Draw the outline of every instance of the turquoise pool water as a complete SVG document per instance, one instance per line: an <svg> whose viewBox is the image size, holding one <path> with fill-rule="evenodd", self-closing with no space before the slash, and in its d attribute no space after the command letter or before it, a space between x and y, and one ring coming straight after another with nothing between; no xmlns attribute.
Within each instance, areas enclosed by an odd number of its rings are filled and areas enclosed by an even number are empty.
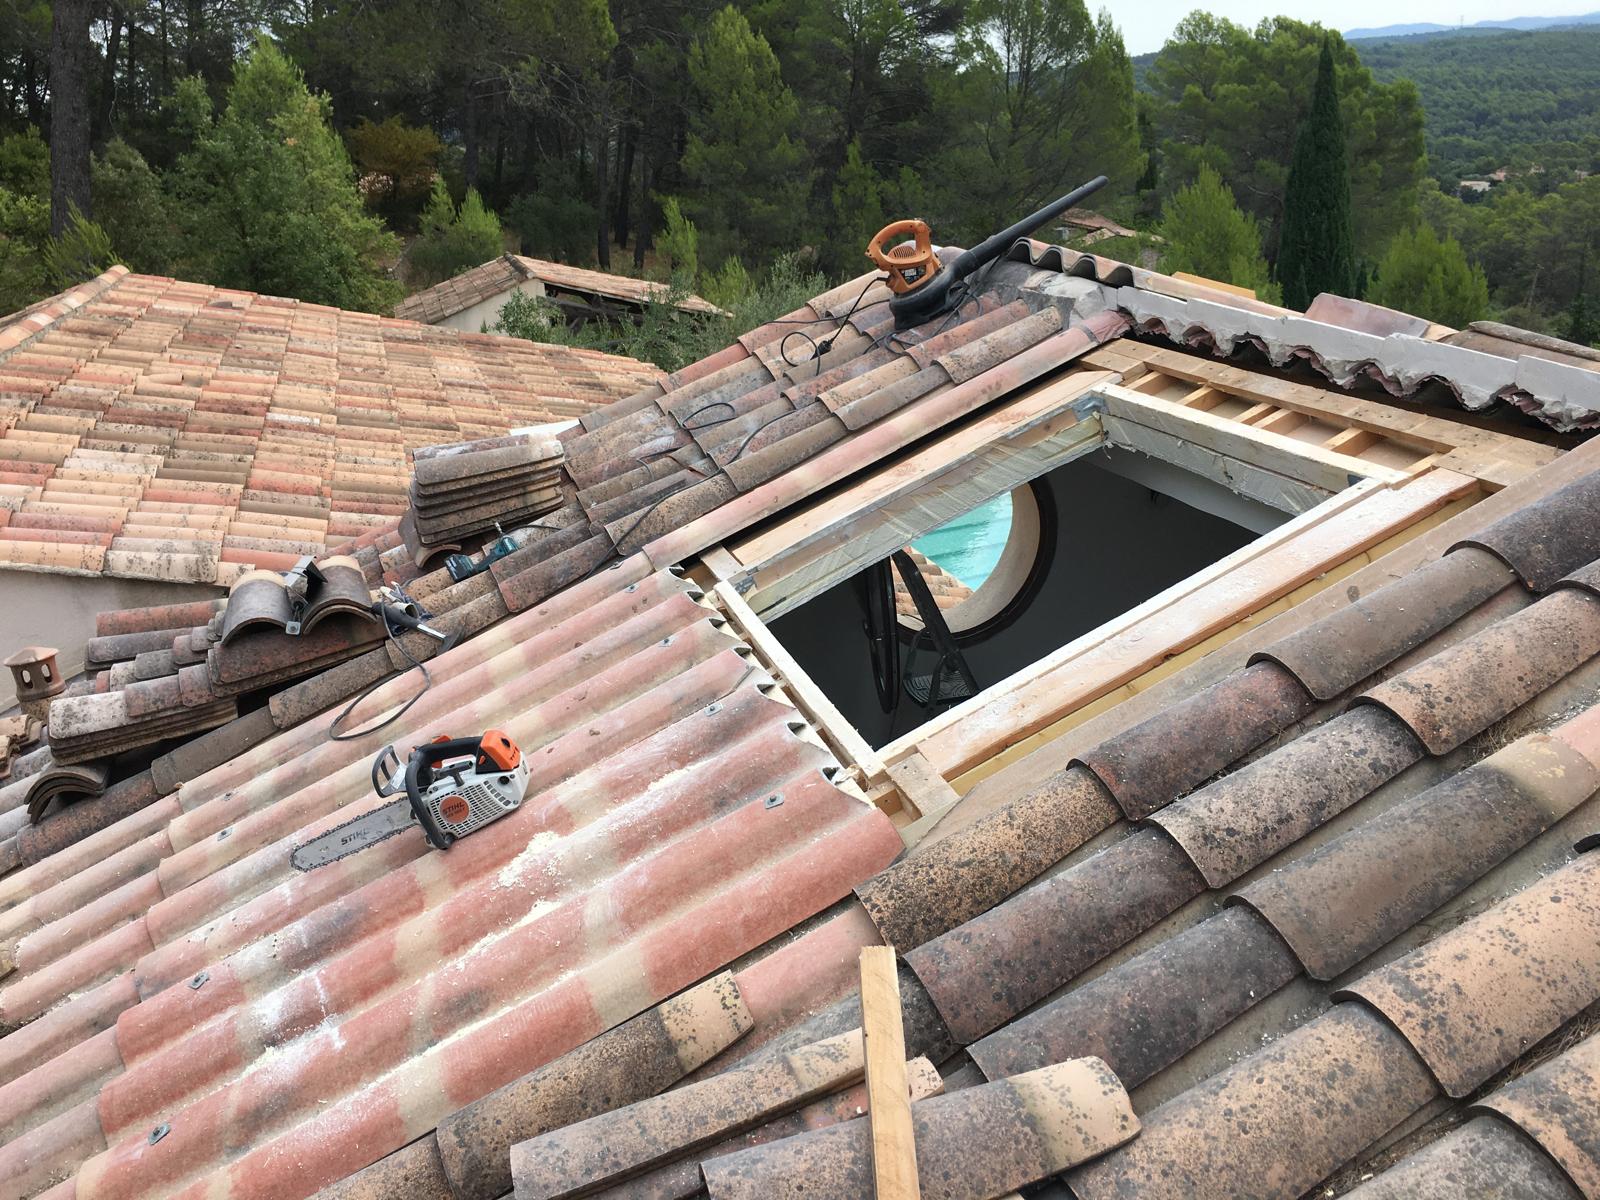
<svg viewBox="0 0 1600 1200"><path fill-rule="evenodd" d="M986 580L995 567L1008 538L1012 515L1010 494L1005 494L955 519L913 542L915 548L965 585L975 590Z"/></svg>

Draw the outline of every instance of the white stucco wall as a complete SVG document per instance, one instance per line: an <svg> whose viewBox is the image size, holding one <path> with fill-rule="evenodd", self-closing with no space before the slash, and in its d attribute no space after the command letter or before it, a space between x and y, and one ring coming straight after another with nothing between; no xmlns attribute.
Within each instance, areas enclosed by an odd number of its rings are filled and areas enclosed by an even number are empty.
<svg viewBox="0 0 1600 1200"><path fill-rule="evenodd" d="M68 679L83 671L86 642L95 635L95 616L102 611L188 602L222 596L225 590L216 587L158 581L72 576L0 569L0 660L26 645L54 646L59 652L58 665ZM0 667L0 712L16 700L11 671Z"/></svg>
<svg viewBox="0 0 1600 1200"><path fill-rule="evenodd" d="M512 293L519 293L527 296L540 297L547 294L543 282L536 279L529 279L514 287L480 302L452 316L435 323L440 326L473 333L481 332L497 323L501 308Z"/></svg>

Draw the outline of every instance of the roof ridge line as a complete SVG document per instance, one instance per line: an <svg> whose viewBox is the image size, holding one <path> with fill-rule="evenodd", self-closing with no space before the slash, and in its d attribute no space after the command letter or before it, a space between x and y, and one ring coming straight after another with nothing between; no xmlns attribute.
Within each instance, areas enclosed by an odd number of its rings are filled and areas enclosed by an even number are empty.
<svg viewBox="0 0 1600 1200"><path fill-rule="evenodd" d="M100 295L130 273L129 268L119 262L94 278L58 294L40 303L25 315L0 328L0 362L4 361L16 350L26 345L53 326L57 321Z"/></svg>

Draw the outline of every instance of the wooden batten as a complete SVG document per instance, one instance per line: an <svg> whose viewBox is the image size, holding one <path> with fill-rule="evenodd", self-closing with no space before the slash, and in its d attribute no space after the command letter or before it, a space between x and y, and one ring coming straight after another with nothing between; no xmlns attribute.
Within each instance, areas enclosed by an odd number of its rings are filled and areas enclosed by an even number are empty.
<svg viewBox="0 0 1600 1200"><path fill-rule="evenodd" d="M903 1024L895 950L888 946L868 946L860 954L860 993L868 1111L876 1200L920 1200L916 1150L907 1073Z"/></svg>
<svg viewBox="0 0 1600 1200"><path fill-rule="evenodd" d="M718 582L712 589L713 600L752 648L795 705L809 720L840 763L857 774L859 782L870 789L888 778L887 770L879 755L804 671L772 632L756 615L730 582Z"/></svg>

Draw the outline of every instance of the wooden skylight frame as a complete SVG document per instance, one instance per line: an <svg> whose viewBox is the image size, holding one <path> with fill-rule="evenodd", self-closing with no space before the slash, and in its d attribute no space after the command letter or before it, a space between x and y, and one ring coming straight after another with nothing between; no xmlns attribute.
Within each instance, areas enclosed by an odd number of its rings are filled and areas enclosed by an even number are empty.
<svg viewBox="0 0 1600 1200"><path fill-rule="evenodd" d="M1069 371L1031 386L820 497L702 554L699 569L710 591L865 790L915 837L981 778L1333 583L1560 454L1543 442L1230 366L1209 358L1125 340L1095 350ZM1284 525L882 747L870 746L764 625L958 515L1104 446L1148 454L1289 514Z"/></svg>

